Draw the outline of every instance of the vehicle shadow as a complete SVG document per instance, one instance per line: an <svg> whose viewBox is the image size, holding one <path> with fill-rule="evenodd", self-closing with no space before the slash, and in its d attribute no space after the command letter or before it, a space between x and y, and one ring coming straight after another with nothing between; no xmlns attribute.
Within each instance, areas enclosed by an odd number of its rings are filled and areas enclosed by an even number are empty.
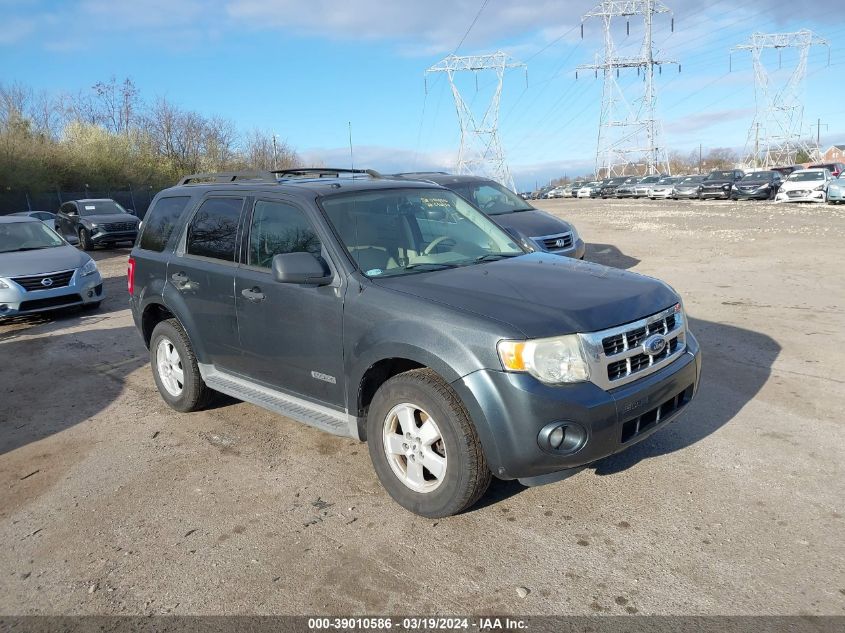
<svg viewBox="0 0 845 633"><path fill-rule="evenodd" d="M93 328L70 332L61 331L66 325L58 322L46 327L48 335L17 340L11 338L0 342L0 355L4 360L0 365L0 400L4 404L0 410L0 455L65 430L89 419L105 409L124 391L127 375L148 363L148 354L134 327Z"/></svg>
<svg viewBox="0 0 845 633"><path fill-rule="evenodd" d="M744 406L756 396L771 376L771 369L781 350L780 345L772 338L764 334L728 325L696 319L689 319L690 328L698 340L703 352L703 367L699 390L695 398L678 420L640 443L596 463L592 467L597 475L610 475L626 470L646 459L662 456L688 447L716 432L731 421Z"/></svg>
<svg viewBox="0 0 845 633"><path fill-rule="evenodd" d="M626 255L614 245L595 243L586 243L585 260L607 266L626 270L635 267L642 260Z"/></svg>
<svg viewBox="0 0 845 633"><path fill-rule="evenodd" d="M738 327L693 318L689 320L690 329L697 338L702 349L703 367L698 393L693 401L676 421L639 443L621 452L598 461L586 469L600 476L614 475L633 467L644 460L669 454L691 446L714 433L733 420L740 410L759 393L771 376L771 369L781 350L780 344L767 335ZM505 481L494 479L487 493L472 510L480 509L521 493L525 488L516 481Z"/></svg>

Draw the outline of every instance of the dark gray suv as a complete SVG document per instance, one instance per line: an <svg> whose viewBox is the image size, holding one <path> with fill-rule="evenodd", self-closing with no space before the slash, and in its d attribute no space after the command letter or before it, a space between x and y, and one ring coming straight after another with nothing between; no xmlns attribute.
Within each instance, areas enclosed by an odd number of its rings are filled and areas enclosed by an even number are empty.
<svg viewBox="0 0 845 633"><path fill-rule="evenodd" d="M188 177L155 197L129 260L129 291L134 319L150 351L154 379L164 400L177 411L193 411L208 404L215 391L225 393L335 434L366 440L376 473L389 494L405 508L427 517L448 516L467 508L481 497L493 476L533 485L556 481L597 460L635 444L679 416L695 394L700 374L699 346L688 329L680 297L664 282L632 273L539 252L527 253L513 237L457 194L431 183L384 178L372 172L314 169L258 175L221 174Z"/></svg>

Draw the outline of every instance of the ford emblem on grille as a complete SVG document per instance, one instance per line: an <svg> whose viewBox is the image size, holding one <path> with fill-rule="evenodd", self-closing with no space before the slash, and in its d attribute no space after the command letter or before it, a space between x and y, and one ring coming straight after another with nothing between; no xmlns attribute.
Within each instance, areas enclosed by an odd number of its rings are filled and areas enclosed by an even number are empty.
<svg viewBox="0 0 845 633"><path fill-rule="evenodd" d="M49 287L53 285L53 281L52 279L48 277L41 280L41 285L45 287Z"/></svg>
<svg viewBox="0 0 845 633"><path fill-rule="evenodd" d="M648 355L653 356L657 355L664 351L667 345L667 341L665 337L659 334L650 337L645 340L643 344L643 352Z"/></svg>

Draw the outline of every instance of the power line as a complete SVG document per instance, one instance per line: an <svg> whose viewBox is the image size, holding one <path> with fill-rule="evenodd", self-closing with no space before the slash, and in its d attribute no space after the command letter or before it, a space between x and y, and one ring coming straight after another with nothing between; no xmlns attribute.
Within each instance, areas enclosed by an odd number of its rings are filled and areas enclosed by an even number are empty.
<svg viewBox="0 0 845 633"><path fill-rule="evenodd" d="M473 28L490 0L484 0L482 4L474 18L461 39L457 46L453 52L453 55L457 54L458 51L463 44L470 32Z"/></svg>

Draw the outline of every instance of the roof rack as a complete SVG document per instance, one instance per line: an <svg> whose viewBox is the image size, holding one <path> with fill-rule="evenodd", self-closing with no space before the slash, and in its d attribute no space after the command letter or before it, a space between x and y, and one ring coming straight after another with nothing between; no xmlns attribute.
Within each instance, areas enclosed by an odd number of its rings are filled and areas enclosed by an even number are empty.
<svg viewBox="0 0 845 633"><path fill-rule="evenodd" d="M212 183L229 183L241 180L276 183L277 179L273 172L256 170L192 174L184 177L177 183L177 186L189 184Z"/></svg>
<svg viewBox="0 0 845 633"><path fill-rule="evenodd" d="M280 179L311 177L322 178L338 178L343 174L349 174L354 178L356 174L367 175L375 179L379 179L384 178L378 171L366 169L325 168L314 168L299 168L279 170L274 170L270 172Z"/></svg>
<svg viewBox="0 0 845 633"><path fill-rule="evenodd" d="M448 172L442 171L417 171L413 172L401 172L392 175L404 177L422 175L453 175Z"/></svg>

